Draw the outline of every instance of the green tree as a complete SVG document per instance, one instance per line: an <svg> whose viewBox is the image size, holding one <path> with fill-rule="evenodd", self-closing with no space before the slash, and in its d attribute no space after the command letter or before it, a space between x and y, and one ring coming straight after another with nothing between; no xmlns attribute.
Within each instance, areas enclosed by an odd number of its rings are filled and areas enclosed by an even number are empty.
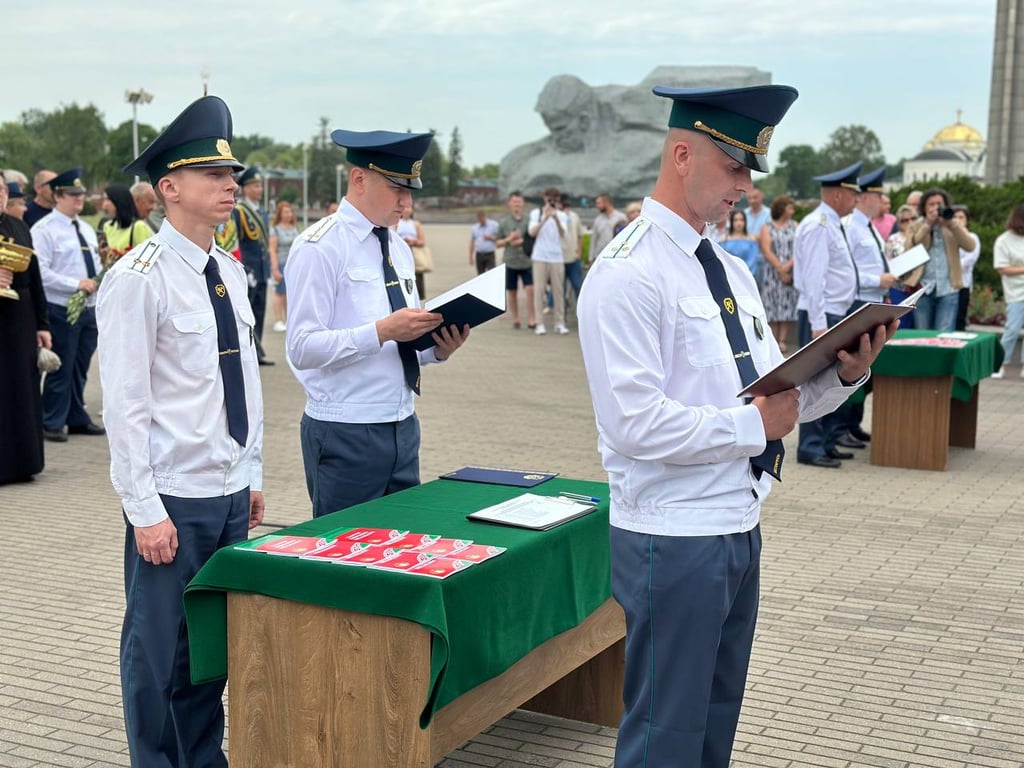
<svg viewBox="0 0 1024 768"><path fill-rule="evenodd" d="M449 146L447 176L447 195L451 197L458 197L460 184L462 180L463 170L461 165L462 159L462 142L458 127L454 127Z"/></svg>
<svg viewBox="0 0 1024 768"><path fill-rule="evenodd" d="M281 189L278 198L279 201L294 204L300 199L300 190L295 184L287 183Z"/></svg>
<svg viewBox="0 0 1024 768"><path fill-rule="evenodd" d="M90 186L104 184L116 178L111 170L107 140L108 131L102 115L93 104L81 107L74 103L49 113L33 110L23 114L22 121L26 129L40 137L47 167L59 172L75 166L83 166L83 182ZM116 179L120 181L124 178L117 174Z"/></svg>
<svg viewBox="0 0 1024 768"><path fill-rule="evenodd" d="M30 183L34 173L44 167L45 153L40 137L26 128L22 123L13 121L0 124L0 168L11 168L19 170L29 177Z"/></svg>
<svg viewBox="0 0 1024 768"><path fill-rule="evenodd" d="M135 158L133 143L133 135L132 122L128 120L107 132L108 160L107 180L124 183L127 178L123 174L122 168ZM140 153L158 136L158 130L152 126L142 123L138 123L138 144Z"/></svg>
<svg viewBox="0 0 1024 768"><path fill-rule="evenodd" d="M444 196L445 190L445 182L442 169L442 154L435 135L425 155L421 166L422 196Z"/></svg>
<svg viewBox="0 0 1024 768"><path fill-rule="evenodd" d="M345 162L344 151L329 138L330 118L320 117L318 133L311 139L311 146L308 153L309 191L309 202L314 205L335 198L338 175L337 166ZM342 180L344 193L344 178Z"/></svg>
<svg viewBox="0 0 1024 768"><path fill-rule="evenodd" d="M856 124L837 128L830 136L828 141L819 152L824 173L838 170L859 161L864 161L864 171L872 170L886 163L880 141L875 133L865 126Z"/></svg>
<svg viewBox="0 0 1024 768"><path fill-rule="evenodd" d="M475 166L469 170L469 176L473 178L492 180L498 180L500 173L500 167L498 163L487 163L480 166Z"/></svg>
<svg viewBox="0 0 1024 768"><path fill-rule="evenodd" d="M817 151L811 145L802 144L788 146L781 151L777 168L774 174L784 179L784 189L798 199L812 197L818 194L818 183L814 181L812 177L818 174L822 161Z"/></svg>

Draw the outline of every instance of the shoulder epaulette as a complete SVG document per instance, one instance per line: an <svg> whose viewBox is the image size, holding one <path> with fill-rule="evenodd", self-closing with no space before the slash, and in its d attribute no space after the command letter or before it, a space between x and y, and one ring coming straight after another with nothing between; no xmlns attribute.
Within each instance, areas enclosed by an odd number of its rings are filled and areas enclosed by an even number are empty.
<svg viewBox="0 0 1024 768"><path fill-rule="evenodd" d="M828 219L827 214L823 213L820 216L819 226L823 226L823 227L827 225Z"/></svg>
<svg viewBox="0 0 1024 768"><path fill-rule="evenodd" d="M635 220L627 224L600 253L599 258L603 259L628 258L632 250L651 226L651 222L643 217L639 217Z"/></svg>
<svg viewBox="0 0 1024 768"><path fill-rule="evenodd" d="M313 225L303 233L303 238L310 242L318 242L337 222L336 217L332 215L326 217Z"/></svg>
<svg viewBox="0 0 1024 768"><path fill-rule="evenodd" d="M129 259L128 270L145 275L149 273L162 252L163 248L162 244L154 240L150 240L127 254L124 258Z"/></svg>
<svg viewBox="0 0 1024 768"><path fill-rule="evenodd" d="M215 241L215 246L214 246L219 253L229 259L231 262L240 263L236 257L232 255L229 251L222 247L217 243Z"/></svg>

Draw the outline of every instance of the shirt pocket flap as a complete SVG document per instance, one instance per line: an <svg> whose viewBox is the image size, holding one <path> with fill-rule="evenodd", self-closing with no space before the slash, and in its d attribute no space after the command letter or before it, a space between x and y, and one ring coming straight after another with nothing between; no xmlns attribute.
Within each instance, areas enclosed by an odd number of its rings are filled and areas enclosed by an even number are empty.
<svg viewBox="0 0 1024 768"><path fill-rule="evenodd" d="M215 314L212 309L177 315L171 318L171 322L176 330L181 333L189 333L202 334L216 326Z"/></svg>
<svg viewBox="0 0 1024 768"><path fill-rule="evenodd" d="M689 317L710 320L720 315L720 310L714 300L709 297L687 297L678 300L679 307L683 314Z"/></svg>
<svg viewBox="0 0 1024 768"><path fill-rule="evenodd" d="M740 295L736 297L737 303L742 311L750 315L763 318L765 314L762 304L757 298L746 295Z"/></svg>
<svg viewBox="0 0 1024 768"><path fill-rule="evenodd" d="M374 268L368 267L356 267L345 271L346 277L353 282L362 283L373 281L379 277L380 271Z"/></svg>
<svg viewBox="0 0 1024 768"><path fill-rule="evenodd" d="M255 327L255 318L251 307L247 301L236 307L238 316L244 324L251 327Z"/></svg>

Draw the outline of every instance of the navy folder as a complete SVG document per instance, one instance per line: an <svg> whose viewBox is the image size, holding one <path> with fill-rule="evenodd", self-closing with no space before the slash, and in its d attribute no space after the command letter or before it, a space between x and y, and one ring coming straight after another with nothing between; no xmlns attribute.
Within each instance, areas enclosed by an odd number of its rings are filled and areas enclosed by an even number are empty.
<svg viewBox="0 0 1024 768"><path fill-rule="evenodd" d="M443 315L443 327L454 325L460 329L467 324L472 328L501 315L506 311L505 265L501 264L436 297L424 302L423 308ZM436 345L432 337L437 328L408 343L416 350L423 351Z"/></svg>
<svg viewBox="0 0 1024 768"><path fill-rule="evenodd" d="M556 477L558 473L549 473L527 470L503 469L474 466L468 466L439 476L442 479L530 488Z"/></svg>

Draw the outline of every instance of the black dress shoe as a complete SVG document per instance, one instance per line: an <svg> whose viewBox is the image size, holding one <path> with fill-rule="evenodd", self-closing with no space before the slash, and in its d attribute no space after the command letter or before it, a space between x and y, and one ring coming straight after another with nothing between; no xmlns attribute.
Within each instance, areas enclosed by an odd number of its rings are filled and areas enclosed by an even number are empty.
<svg viewBox="0 0 1024 768"><path fill-rule="evenodd" d="M840 468L842 465L840 460L826 456L818 456L808 459L798 458L798 463L825 468Z"/></svg>
<svg viewBox="0 0 1024 768"><path fill-rule="evenodd" d="M44 430L43 433L44 439L55 442L67 442L68 438L63 430Z"/></svg>
<svg viewBox="0 0 1024 768"><path fill-rule="evenodd" d="M826 450L826 456L835 460L845 460L854 458L854 454L849 452L841 451L834 448Z"/></svg>
<svg viewBox="0 0 1024 768"><path fill-rule="evenodd" d="M856 426L850 430L850 435L856 439L866 443L871 441L871 435L859 426Z"/></svg>
<svg viewBox="0 0 1024 768"><path fill-rule="evenodd" d="M91 422L85 425L69 426L68 430L68 434L77 434L93 436L98 436L105 435L105 429Z"/></svg>
<svg viewBox="0 0 1024 768"><path fill-rule="evenodd" d="M275 362L265 358L258 359L258 365L263 366L274 366Z"/></svg>
<svg viewBox="0 0 1024 768"><path fill-rule="evenodd" d="M867 447L867 444L853 436L851 432L838 437L835 441L836 445L847 448L858 449L863 449Z"/></svg>

